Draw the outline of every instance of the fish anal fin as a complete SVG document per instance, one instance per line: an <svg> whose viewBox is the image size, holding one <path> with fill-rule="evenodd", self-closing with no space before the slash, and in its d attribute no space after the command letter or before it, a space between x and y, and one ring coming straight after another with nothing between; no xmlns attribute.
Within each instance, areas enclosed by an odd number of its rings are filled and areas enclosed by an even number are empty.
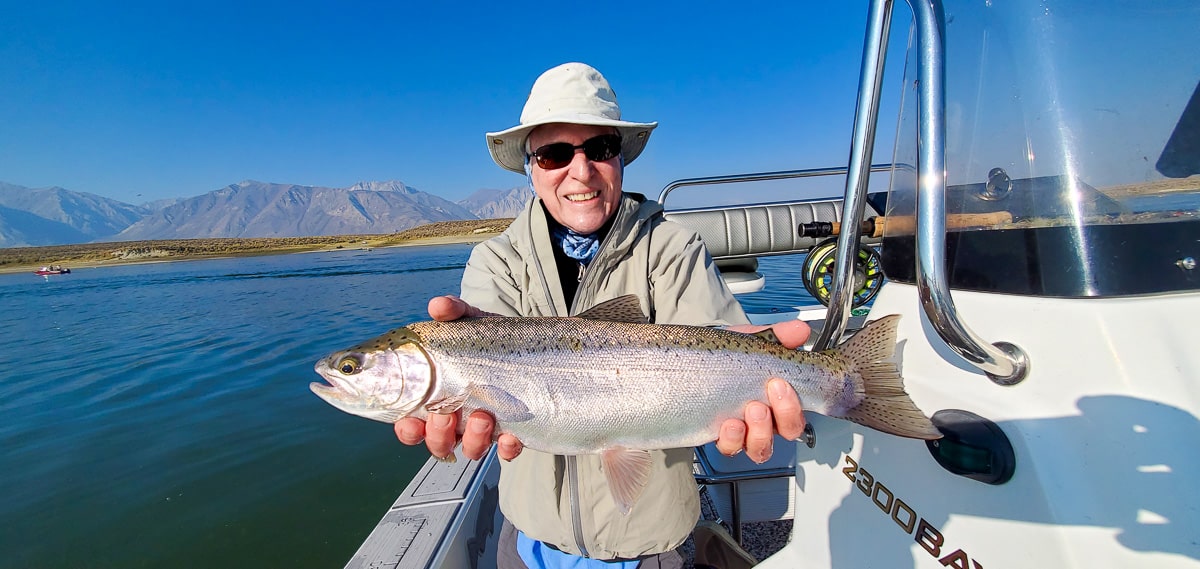
<svg viewBox="0 0 1200 569"><path fill-rule="evenodd" d="M601 465L607 480L610 492L622 514L627 515L642 493L648 481L652 464L652 460L648 451L644 450L634 450L621 447L613 447L604 451L601 456Z"/></svg>
<svg viewBox="0 0 1200 569"><path fill-rule="evenodd" d="M579 318L631 323L648 323L649 319L643 311L637 295L629 294L617 298L602 302L575 316Z"/></svg>

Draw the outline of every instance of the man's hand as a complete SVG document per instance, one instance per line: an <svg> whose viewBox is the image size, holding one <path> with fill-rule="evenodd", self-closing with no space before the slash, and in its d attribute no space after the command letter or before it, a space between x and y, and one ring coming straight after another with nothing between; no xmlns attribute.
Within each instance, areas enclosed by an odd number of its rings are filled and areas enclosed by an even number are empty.
<svg viewBox="0 0 1200 569"><path fill-rule="evenodd" d="M461 419L460 412L451 414L430 414L426 422L409 416L395 423L395 432L401 442L408 445L416 445L424 441L431 454L436 457L443 458L450 455L459 441L458 424ZM494 419L485 411L475 411L468 417L461 439L463 455L471 459L481 459L492 443L494 435ZM439 321L450 321L465 317L479 317L493 315L475 308L456 296L442 296L431 299L428 305L428 312L433 319ZM517 438L508 434L501 434L497 440L498 456L505 460L513 460L524 448Z"/></svg>
<svg viewBox="0 0 1200 569"><path fill-rule="evenodd" d="M750 459L761 464L772 456L774 435L776 431L787 440L797 440L803 432L805 421L798 395L786 381L773 377L767 384L766 392L770 407L758 401L747 402L744 412L745 421L734 419L726 420L721 426L716 444L718 451L727 456L733 456L745 449ZM802 346L810 334L810 329L803 321L792 320L775 324L769 327L783 345L794 350ZM730 327L730 330L747 333L755 333L768 328L768 326L743 325Z"/></svg>

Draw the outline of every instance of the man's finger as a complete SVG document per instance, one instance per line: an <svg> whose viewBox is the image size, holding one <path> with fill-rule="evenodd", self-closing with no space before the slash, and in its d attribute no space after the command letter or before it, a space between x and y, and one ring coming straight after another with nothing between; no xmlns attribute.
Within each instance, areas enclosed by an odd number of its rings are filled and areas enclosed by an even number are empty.
<svg viewBox="0 0 1200 569"><path fill-rule="evenodd" d="M767 383L767 394L777 432L785 439L793 441L798 439L803 432L805 425L805 420L801 403L794 389L785 380L774 378Z"/></svg>
<svg viewBox="0 0 1200 569"><path fill-rule="evenodd" d="M492 417L484 411L477 410L467 418L466 427L462 439L462 445L463 455L472 460L478 460L485 454L492 444L494 421Z"/></svg>
<svg viewBox="0 0 1200 569"><path fill-rule="evenodd" d="M447 295L432 298L428 304L428 311L432 319L439 321L452 321L463 317L470 306L464 301L454 296Z"/></svg>
<svg viewBox="0 0 1200 569"><path fill-rule="evenodd" d="M523 449L523 445L520 440L510 434L503 434L498 437L497 444L498 446L497 453L500 458L506 461L510 461L520 454Z"/></svg>
<svg viewBox="0 0 1200 569"><path fill-rule="evenodd" d="M775 429L772 421L770 408L759 401L752 401L746 404L745 413L745 419L747 428L745 445L748 457L755 462L760 464L769 459L772 453Z"/></svg>
<svg viewBox="0 0 1200 569"><path fill-rule="evenodd" d="M801 348L808 339L811 333L810 327L804 322L800 320L790 320L774 324L770 327L783 346L793 349Z"/></svg>
<svg viewBox="0 0 1200 569"><path fill-rule="evenodd" d="M740 420L734 419L729 419L724 421L720 429L716 443L717 450L726 456L733 456L741 452L745 448L746 427L746 423Z"/></svg>
<svg viewBox="0 0 1200 569"><path fill-rule="evenodd" d="M406 417L399 420L394 426L397 437L403 444L410 445L416 445L421 443L425 437L425 422L418 419L410 417Z"/></svg>
<svg viewBox="0 0 1200 569"><path fill-rule="evenodd" d="M432 298L429 302L427 309L432 319L439 321L450 321L465 317L475 317L496 316L496 314L484 311L472 306L465 301L453 295L447 295Z"/></svg>
<svg viewBox="0 0 1200 569"><path fill-rule="evenodd" d="M457 443L456 427L457 423L457 414L440 414L432 413L427 417L425 432L426 445L432 455L438 458L445 458L452 453Z"/></svg>

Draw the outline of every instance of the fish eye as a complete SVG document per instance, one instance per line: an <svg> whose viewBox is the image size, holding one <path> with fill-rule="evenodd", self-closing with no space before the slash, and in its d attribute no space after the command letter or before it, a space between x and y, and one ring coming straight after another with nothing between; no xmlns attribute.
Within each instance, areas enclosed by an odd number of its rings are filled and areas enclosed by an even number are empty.
<svg viewBox="0 0 1200 569"><path fill-rule="evenodd" d="M346 356L337 363L336 367L342 374L349 375L355 374L361 371L361 362L356 356Z"/></svg>

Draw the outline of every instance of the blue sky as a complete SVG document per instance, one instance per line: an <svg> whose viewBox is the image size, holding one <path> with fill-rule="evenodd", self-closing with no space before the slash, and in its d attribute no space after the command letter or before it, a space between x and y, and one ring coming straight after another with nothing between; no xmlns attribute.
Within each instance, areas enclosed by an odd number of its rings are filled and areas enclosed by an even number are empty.
<svg viewBox="0 0 1200 569"><path fill-rule="evenodd" d="M568 60L596 65L613 84L627 119L661 122L644 155L626 171L626 189L655 195L671 179L742 172L846 165L866 14L866 2L725 3L425 2L11 2L3 0L0 35L0 181L31 187L59 186L134 203L198 195L244 180L344 187L363 180L396 180L454 200L481 188L509 188L524 180L491 163L482 133L515 125L532 81L544 70ZM903 62L897 55L892 69L897 77Z"/></svg>

